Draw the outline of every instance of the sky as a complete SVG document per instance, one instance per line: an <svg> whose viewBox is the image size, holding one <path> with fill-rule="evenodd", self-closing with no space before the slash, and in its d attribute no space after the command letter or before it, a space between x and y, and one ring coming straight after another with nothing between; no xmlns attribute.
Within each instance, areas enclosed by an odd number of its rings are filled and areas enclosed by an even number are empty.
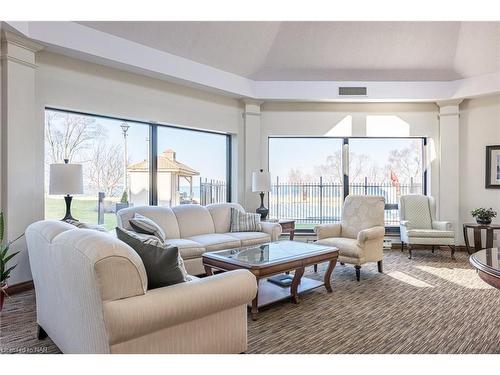
<svg viewBox="0 0 500 375"><path fill-rule="evenodd" d="M167 127L158 126L158 154L169 149L173 149L176 153L176 160L200 172L200 176L205 178L224 180L226 179L226 138L224 135ZM138 162L148 158L148 152L149 126L145 124L126 121L131 126L127 132L128 152L130 163ZM114 144L123 144L123 133L120 126L124 121L100 118L96 118L97 122L105 127L108 140Z"/></svg>
<svg viewBox="0 0 500 375"><path fill-rule="evenodd" d="M274 181L278 175L282 181L288 176L291 167L292 168L301 170L303 174L313 174L314 170L314 166L325 164L327 157L342 149L342 139L336 138L271 138L269 142L269 168ZM351 138L349 141L349 151L358 154L365 154L377 161L380 166L385 166L391 150L406 147L415 141L412 139L391 139L381 138L377 139L369 138Z"/></svg>

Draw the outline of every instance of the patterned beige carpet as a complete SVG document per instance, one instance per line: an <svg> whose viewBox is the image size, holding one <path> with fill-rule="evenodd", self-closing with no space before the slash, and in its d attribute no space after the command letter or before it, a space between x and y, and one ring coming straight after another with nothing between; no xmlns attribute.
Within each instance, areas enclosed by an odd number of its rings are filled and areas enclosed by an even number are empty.
<svg viewBox="0 0 500 375"><path fill-rule="evenodd" d="M356 282L352 266L342 266L338 264L333 274L334 292L328 295L323 287L304 294L299 305L282 302L263 309L257 322L249 320L249 353L500 353L500 291L492 288L480 280L468 263L466 253L457 253L457 260L450 260L449 251L437 251L434 255L429 251L415 251L413 260L396 250L385 252L383 275L376 272L376 264L363 266L361 283ZM36 338L35 298L32 291L17 295L6 301L6 306L0 316L0 352L57 353L59 349L48 339L39 342ZM306 276L321 277L323 270L321 266L317 275L310 270Z"/></svg>

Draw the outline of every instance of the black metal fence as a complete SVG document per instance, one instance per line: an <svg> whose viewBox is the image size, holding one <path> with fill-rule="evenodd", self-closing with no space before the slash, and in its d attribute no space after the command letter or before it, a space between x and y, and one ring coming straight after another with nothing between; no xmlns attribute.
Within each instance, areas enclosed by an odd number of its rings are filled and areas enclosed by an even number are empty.
<svg viewBox="0 0 500 375"><path fill-rule="evenodd" d="M227 185L225 181L209 179L205 179L204 182L200 177L200 189L199 193L200 201L199 203L202 205L207 205L213 203L219 203L227 201Z"/></svg>
<svg viewBox="0 0 500 375"><path fill-rule="evenodd" d="M299 224L315 224L339 222L341 218L344 192L343 184L324 182L321 177L318 182L280 183L278 177L273 184L269 197L270 218L277 219L294 219ZM385 197L386 204L385 221L387 226L399 225L398 199L401 195L410 194L422 194L422 183L403 184L396 186L391 183L372 183L366 177L363 183L349 183L349 194L364 195L380 195Z"/></svg>

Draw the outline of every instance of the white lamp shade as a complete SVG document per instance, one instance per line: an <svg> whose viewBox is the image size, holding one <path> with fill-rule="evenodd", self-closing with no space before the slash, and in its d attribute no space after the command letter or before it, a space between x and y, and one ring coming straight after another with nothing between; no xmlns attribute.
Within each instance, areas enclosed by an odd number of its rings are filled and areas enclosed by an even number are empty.
<svg viewBox="0 0 500 375"><path fill-rule="evenodd" d="M254 171L252 174L252 192L266 192L271 190L271 177L269 172L264 171L260 170L261 171Z"/></svg>
<svg viewBox="0 0 500 375"><path fill-rule="evenodd" d="M83 194L83 181L82 164L50 164L50 174L49 195Z"/></svg>

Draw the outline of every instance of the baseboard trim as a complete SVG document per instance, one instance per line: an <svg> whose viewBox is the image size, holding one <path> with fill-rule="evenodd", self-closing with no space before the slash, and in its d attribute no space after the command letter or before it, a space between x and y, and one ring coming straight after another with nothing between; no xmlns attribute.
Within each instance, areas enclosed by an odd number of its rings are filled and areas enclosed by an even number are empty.
<svg viewBox="0 0 500 375"><path fill-rule="evenodd" d="M34 285L32 280L24 282L22 282L17 284L11 285L10 284L6 292L10 295L12 295L27 291L34 289Z"/></svg>

